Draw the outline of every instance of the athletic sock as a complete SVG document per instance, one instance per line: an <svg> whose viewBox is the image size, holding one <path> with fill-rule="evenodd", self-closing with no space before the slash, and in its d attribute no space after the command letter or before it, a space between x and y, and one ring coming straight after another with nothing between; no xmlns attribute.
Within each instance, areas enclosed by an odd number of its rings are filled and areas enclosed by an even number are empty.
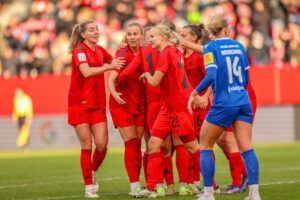
<svg viewBox="0 0 300 200"><path fill-rule="evenodd" d="M214 183L215 164L215 162L213 156L213 151L211 150L201 150L200 161L201 170L203 178L204 186L207 187L213 187Z"/></svg>
<svg viewBox="0 0 300 200"><path fill-rule="evenodd" d="M103 161L105 158L107 152L106 148L104 151L99 151L95 148L93 155L92 166L92 170L96 172L101 165Z"/></svg>
<svg viewBox="0 0 300 200"><path fill-rule="evenodd" d="M132 139L125 142L125 152L124 157L125 165L129 179L131 183L135 182L139 182L140 169L139 162L139 154L138 149L137 151L139 145L139 141L136 137Z"/></svg>
<svg viewBox="0 0 300 200"><path fill-rule="evenodd" d="M160 166L162 165L162 161L161 152L154 152L156 153L151 153L149 154L149 158L147 172L147 189L152 191L155 190L156 185L159 181Z"/></svg>
<svg viewBox="0 0 300 200"><path fill-rule="evenodd" d="M249 181L249 185L259 184L259 163L256 155L254 150L252 149L247 151L246 151L242 153L242 155L244 159L247 172Z"/></svg>
<svg viewBox="0 0 300 200"><path fill-rule="evenodd" d="M189 161L188 163L189 157L187 151L183 145L179 145L175 147L176 149L176 166L178 171L179 181L180 182L187 183L188 179L188 169Z"/></svg>
<svg viewBox="0 0 300 200"><path fill-rule="evenodd" d="M92 150L88 149L81 149L80 163L83 177L85 185L91 185L92 183L92 171L91 156Z"/></svg>
<svg viewBox="0 0 300 200"><path fill-rule="evenodd" d="M172 156L166 156L168 157L164 157L164 177L167 185L175 184L174 183L173 167L172 159Z"/></svg>

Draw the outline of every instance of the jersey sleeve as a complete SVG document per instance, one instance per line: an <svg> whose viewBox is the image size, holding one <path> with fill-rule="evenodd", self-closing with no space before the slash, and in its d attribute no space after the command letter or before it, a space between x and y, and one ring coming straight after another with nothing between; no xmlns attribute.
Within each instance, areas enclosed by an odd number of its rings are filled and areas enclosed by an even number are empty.
<svg viewBox="0 0 300 200"><path fill-rule="evenodd" d="M141 50L134 59L119 75L117 80L118 82L122 82L125 79L131 74L139 70L141 70L142 64L142 55Z"/></svg>
<svg viewBox="0 0 300 200"><path fill-rule="evenodd" d="M216 56L214 51L212 47L208 43L208 45L204 47L204 64L206 71L209 68L218 68L217 63Z"/></svg>
<svg viewBox="0 0 300 200"><path fill-rule="evenodd" d="M250 64L249 62L247 53L245 49L242 45L240 45L243 53L243 62L244 66L245 74L244 80L246 88L248 86L249 78L250 68Z"/></svg>
<svg viewBox="0 0 300 200"><path fill-rule="evenodd" d="M199 62L200 66L199 64L200 68L200 71L203 76L207 75L206 74L206 71L204 65L204 61L203 56L199 56L199 60L200 64Z"/></svg>
<svg viewBox="0 0 300 200"><path fill-rule="evenodd" d="M157 69L155 70L160 71L161 71L165 73L168 71L169 66L169 62L168 51L166 50L164 50L159 57L158 66L157 64Z"/></svg>
<svg viewBox="0 0 300 200"><path fill-rule="evenodd" d="M111 53L110 55L103 47L100 47L103 54L104 59L104 63L111 63L112 59Z"/></svg>
<svg viewBox="0 0 300 200"><path fill-rule="evenodd" d="M125 58L125 63L126 61L125 66L127 63L126 56L128 48L127 50L127 47L125 47L120 49L116 52L116 57L115 55L116 58L123 57ZM119 73L122 71L120 68L116 68L114 69L113 70Z"/></svg>
<svg viewBox="0 0 300 200"><path fill-rule="evenodd" d="M211 67L207 69L207 73L203 80L201 82L196 88L196 90L199 94L203 91L215 81L217 72L217 68L213 67Z"/></svg>
<svg viewBox="0 0 300 200"><path fill-rule="evenodd" d="M82 64L84 63L88 63L87 58L87 56L85 52L82 48L77 47L77 49L76 47L73 51L73 55L75 63L76 68L77 67Z"/></svg>

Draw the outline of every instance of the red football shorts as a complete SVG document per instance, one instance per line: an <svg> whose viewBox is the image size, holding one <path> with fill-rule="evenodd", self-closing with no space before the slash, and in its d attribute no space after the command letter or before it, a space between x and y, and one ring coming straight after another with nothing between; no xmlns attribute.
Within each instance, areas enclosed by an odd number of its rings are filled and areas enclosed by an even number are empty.
<svg viewBox="0 0 300 200"><path fill-rule="evenodd" d="M103 122L107 122L106 113L105 108L85 108L78 106L73 106L68 109L68 123L73 126L74 126L85 123L92 125Z"/></svg>
<svg viewBox="0 0 300 200"><path fill-rule="evenodd" d="M194 123L195 135L197 138L200 134L200 131L203 123L209 110L200 110L198 109L194 111L193 119Z"/></svg>
<svg viewBox="0 0 300 200"><path fill-rule="evenodd" d="M116 108L118 109L112 109L110 110L113 121L115 128L122 128L132 126L140 127L144 127L145 121L145 117L144 113L138 114L133 114L126 111L120 108Z"/></svg>
<svg viewBox="0 0 300 200"><path fill-rule="evenodd" d="M195 140L195 137L193 123L193 119L189 112L185 111L186 112L167 112L161 109L153 125L151 132L151 136L154 136L162 139L163 140L171 133L181 138L181 140L185 143Z"/></svg>
<svg viewBox="0 0 300 200"><path fill-rule="evenodd" d="M147 104L147 125L150 130L151 130L156 119L159 113L161 106L161 102L159 101L154 101Z"/></svg>

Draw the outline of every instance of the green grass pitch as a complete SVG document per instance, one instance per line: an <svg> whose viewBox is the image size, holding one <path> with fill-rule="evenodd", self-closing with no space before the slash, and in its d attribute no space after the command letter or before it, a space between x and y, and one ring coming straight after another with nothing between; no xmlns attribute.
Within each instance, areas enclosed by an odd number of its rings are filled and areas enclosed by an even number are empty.
<svg viewBox="0 0 300 200"><path fill-rule="evenodd" d="M8 199L27 200L37 199L41 200L78 199L83 199L84 190L79 163L79 148L75 150L32 150L29 152L14 152L8 151L4 152L0 152L0 200ZM256 149L260 162L260 187L261 195L263 200L296 200L300 199L300 142L295 144L267 145L257 145ZM119 200L132 199L128 194L129 188L128 179L125 170L123 160L123 149L119 148L111 148L104 162L97 175L99 180L100 188L99 199L108 200L113 199ZM216 180L221 187L226 187L230 182L230 176L227 162L224 156L218 148L216 148L217 163L216 168ZM224 196L216 196L216 200L243 199L247 193ZM194 196L180 197L175 195L164 198L166 199L187 200L198 199ZM175 176L177 182L177 171L174 169Z"/></svg>

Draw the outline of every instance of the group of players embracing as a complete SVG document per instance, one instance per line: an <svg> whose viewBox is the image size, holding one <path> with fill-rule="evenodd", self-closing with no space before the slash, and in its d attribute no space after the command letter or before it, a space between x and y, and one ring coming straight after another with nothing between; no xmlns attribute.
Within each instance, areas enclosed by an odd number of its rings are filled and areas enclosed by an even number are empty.
<svg viewBox="0 0 300 200"><path fill-rule="evenodd" d="M124 161L130 184L130 195L134 197L146 197L151 198L175 194L172 157L176 150L176 163L179 179L179 195L198 195L200 200L214 200L214 193L220 190L214 178L215 170L215 159L213 148L216 142L229 161L232 183L220 193L227 194L245 192L249 185L250 190L247 200L261 200L258 189L259 175L258 160L252 146L252 124L256 109L256 97L250 82L249 71L250 67L244 47L238 42L229 38L230 32L227 21L223 16L218 15L213 17L207 25L187 25L178 30L171 21L165 20L155 26L143 28L137 21L130 20L125 26L124 41L119 47L114 58L102 47L97 45L100 35L96 21L90 20L77 24L73 29L70 45L70 53L72 53L72 73L69 94L69 106L68 121L74 128L81 145L81 154L80 161L85 187L85 197L98 197L97 193L99 189L95 173L104 160L107 148L108 136L106 113L106 101L104 72L109 71L107 86L110 92L109 108L114 125L118 129L125 146ZM146 185L145 189L140 183L140 173L143 166ZM140 151L143 136L146 144L145 152ZM203 188L200 184L200 171L203 178ZM93 138L96 148L92 154ZM209 102L213 95L212 103Z"/></svg>

